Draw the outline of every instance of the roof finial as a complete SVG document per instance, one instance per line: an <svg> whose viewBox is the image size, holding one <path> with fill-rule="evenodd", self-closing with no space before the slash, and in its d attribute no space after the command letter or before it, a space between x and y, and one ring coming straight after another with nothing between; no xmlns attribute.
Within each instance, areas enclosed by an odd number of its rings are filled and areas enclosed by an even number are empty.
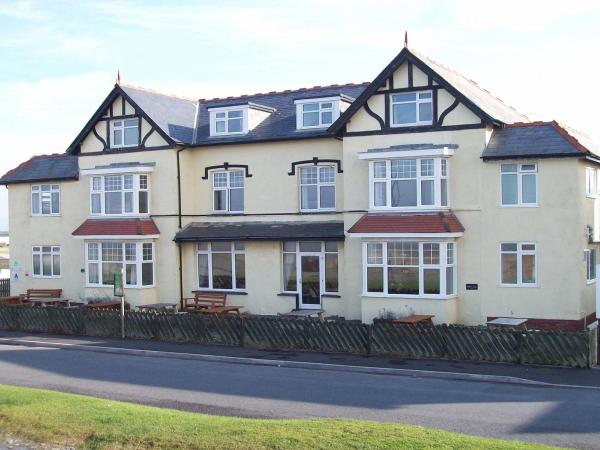
<svg viewBox="0 0 600 450"><path fill-rule="evenodd" d="M404 47L407 48L408 46L408 33L409 32L405 31L404 40Z"/></svg>
<svg viewBox="0 0 600 450"><path fill-rule="evenodd" d="M119 85L120 85L121 81L120 71L119 69L117 73L116 84Z"/></svg>

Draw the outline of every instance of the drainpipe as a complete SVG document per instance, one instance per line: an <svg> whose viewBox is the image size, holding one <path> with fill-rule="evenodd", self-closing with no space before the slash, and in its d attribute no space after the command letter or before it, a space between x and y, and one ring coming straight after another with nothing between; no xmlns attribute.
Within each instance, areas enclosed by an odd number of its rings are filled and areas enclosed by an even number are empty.
<svg viewBox="0 0 600 450"><path fill-rule="evenodd" d="M178 207L178 227L180 231L182 227L182 206L181 183L181 174L180 157L180 153L188 147L184 146L177 150L176 156L177 162L177 185ZM183 308L183 265L182 250L181 243L177 242L178 249L179 265L179 279L180 301L180 307Z"/></svg>

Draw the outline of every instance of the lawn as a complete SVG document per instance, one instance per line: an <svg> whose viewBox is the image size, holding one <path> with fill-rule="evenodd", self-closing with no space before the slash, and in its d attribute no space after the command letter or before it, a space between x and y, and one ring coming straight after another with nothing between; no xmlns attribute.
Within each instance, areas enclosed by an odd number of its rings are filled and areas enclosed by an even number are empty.
<svg viewBox="0 0 600 450"><path fill-rule="evenodd" d="M0 385L0 434L6 433L36 442L74 445L78 448L99 449L140 448L280 449L303 449L307 448L338 449L366 448L375 449L410 449L433 448L472 449L519 449L548 448L537 445L473 437L415 426L388 424L360 421L330 419L296 420L280 420L246 419L203 415L36 389L22 388Z"/></svg>

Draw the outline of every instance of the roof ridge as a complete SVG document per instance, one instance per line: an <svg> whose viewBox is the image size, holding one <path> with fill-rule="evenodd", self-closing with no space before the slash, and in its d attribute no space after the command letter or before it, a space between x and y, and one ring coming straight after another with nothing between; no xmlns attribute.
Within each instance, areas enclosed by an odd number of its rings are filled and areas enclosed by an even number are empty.
<svg viewBox="0 0 600 450"><path fill-rule="evenodd" d="M410 51L414 53L420 57L426 59L430 62L444 69L449 71L458 76L462 78L483 92L499 101L501 103L515 112L526 119L529 119L528 116L517 110L517 109L500 98L491 93L489 90L480 85L472 79L466 76L454 69L433 59L426 55L418 51L416 51L411 48Z"/></svg>
<svg viewBox="0 0 600 450"><path fill-rule="evenodd" d="M167 97L190 101L196 103L198 102L198 99L172 94L168 94L154 89L130 84L126 83L121 83L117 85L120 87L125 87L130 88L144 92L160 95Z"/></svg>
<svg viewBox="0 0 600 450"><path fill-rule="evenodd" d="M209 98L201 98L197 100L202 103L218 101L240 99L258 96L261 95L269 95L308 91L314 89L324 89L340 87L365 86L370 85L370 82L364 82L356 83L352 83L324 85L317 85L310 87L304 87L293 89L286 89L278 91L262 92L255 93L251 94L244 94L236 96L221 97Z"/></svg>

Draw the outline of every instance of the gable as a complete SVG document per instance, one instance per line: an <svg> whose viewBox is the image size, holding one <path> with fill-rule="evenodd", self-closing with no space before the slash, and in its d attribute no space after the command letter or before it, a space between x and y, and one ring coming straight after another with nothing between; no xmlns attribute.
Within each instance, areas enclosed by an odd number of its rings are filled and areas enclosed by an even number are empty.
<svg viewBox="0 0 600 450"><path fill-rule="evenodd" d="M349 135L358 134L378 134L457 129L482 128L488 125L501 125L528 119L472 82L445 67L423 57L418 57L405 47L400 53L375 79L354 103L329 129L333 133ZM431 92L432 99L433 119L431 125L392 127L390 121L391 108L390 99L392 95L416 91L421 92Z"/></svg>

